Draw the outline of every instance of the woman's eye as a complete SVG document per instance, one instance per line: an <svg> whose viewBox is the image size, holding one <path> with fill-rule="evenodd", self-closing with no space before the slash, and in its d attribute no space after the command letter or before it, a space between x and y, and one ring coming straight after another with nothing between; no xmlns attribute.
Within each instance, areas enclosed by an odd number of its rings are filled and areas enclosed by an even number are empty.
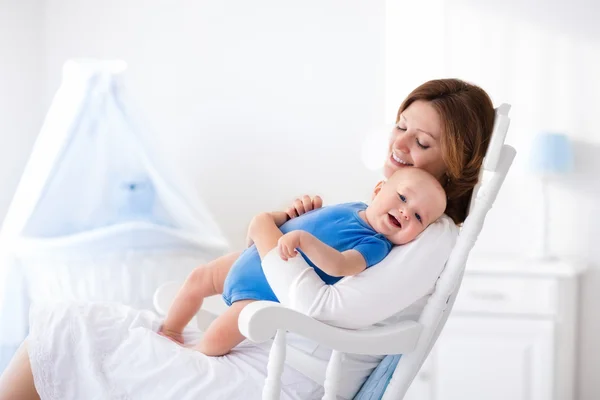
<svg viewBox="0 0 600 400"><path fill-rule="evenodd" d="M421 216L417 213L415 215L416 219L420 222L422 222L422 220Z"/></svg>
<svg viewBox="0 0 600 400"><path fill-rule="evenodd" d="M397 129L404 132L408 129L406 128L404 128L400 126L396 126Z"/></svg>
<svg viewBox="0 0 600 400"><path fill-rule="evenodd" d="M399 193L399 197L402 202L406 202L406 197L404 195L400 194Z"/></svg>
<svg viewBox="0 0 600 400"><path fill-rule="evenodd" d="M422 144L418 139L417 137L416 141L417 145L421 148L424 149L428 149L429 147L429 146Z"/></svg>

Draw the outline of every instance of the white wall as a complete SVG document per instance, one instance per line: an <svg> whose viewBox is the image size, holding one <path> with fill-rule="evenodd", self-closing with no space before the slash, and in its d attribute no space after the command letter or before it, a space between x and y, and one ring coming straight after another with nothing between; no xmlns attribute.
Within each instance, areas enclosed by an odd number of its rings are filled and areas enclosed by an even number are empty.
<svg viewBox="0 0 600 400"><path fill-rule="evenodd" d="M154 129L151 141L194 182L229 239L237 246L242 245L246 227L252 215L260 211L279 208L305 192L321 194L330 202L352 199L363 199L376 180L378 174L366 172L360 158L360 144L367 132L383 122L384 1L319 1L289 2L273 0L219 2L123 0L48 0L44 34L46 51L45 70L47 77L46 105L58 86L62 62L71 57L123 58L130 65L127 80L130 94Z"/></svg>
<svg viewBox="0 0 600 400"><path fill-rule="evenodd" d="M39 130L43 116L42 104L40 100L42 93L42 58L43 54L42 39L42 30L43 0L0 0L0 136L2 145L0 145L0 221L2 220L10 202L34 140Z"/></svg>

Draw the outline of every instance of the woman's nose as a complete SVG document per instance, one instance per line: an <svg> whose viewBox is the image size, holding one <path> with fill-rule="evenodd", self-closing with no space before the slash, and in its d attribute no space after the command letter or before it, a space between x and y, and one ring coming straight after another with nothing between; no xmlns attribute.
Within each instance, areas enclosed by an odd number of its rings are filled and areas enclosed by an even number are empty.
<svg viewBox="0 0 600 400"><path fill-rule="evenodd" d="M401 132L395 136L392 144L392 148L395 149L399 150L405 153L409 153L410 151L408 144L409 144L409 135L405 132Z"/></svg>

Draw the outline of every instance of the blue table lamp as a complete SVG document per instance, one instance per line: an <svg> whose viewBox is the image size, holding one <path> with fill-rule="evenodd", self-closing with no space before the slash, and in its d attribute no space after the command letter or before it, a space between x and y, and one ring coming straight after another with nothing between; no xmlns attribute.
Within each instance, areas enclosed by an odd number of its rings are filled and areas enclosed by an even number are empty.
<svg viewBox="0 0 600 400"><path fill-rule="evenodd" d="M548 243L548 224L549 214L548 181L551 179L570 172L573 170L573 153L571 143L569 139L565 134L559 133L540 133L534 137L532 144L529 162L529 168L530 172L539 177L542 185L542 196L541 205L542 219L541 224L542 234L540 246L536 253L536 257L547 259L553 257L549 254Z"/></svg>

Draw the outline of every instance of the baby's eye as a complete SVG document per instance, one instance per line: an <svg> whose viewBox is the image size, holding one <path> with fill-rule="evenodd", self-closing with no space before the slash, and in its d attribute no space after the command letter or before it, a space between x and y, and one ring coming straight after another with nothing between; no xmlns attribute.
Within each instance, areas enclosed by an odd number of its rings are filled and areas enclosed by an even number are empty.
<svg viewBox="0 0 600 400"><path fill-rule="evenodd" d="M415 216L418 221L422 223L422 219L420 215L417 213L415 213Z"/></svg>
<svg viewBox="0 0 600 400"><path fill-rule="evenodd" d="M399 197L402 202L406 202L406 197L404 195L400 194L399 193Z"/></svg>
<svg viewBox="0 0 600 400"><path fill-rule="evenodd" d="M398 125L397 124L396 128L401 131L406 131L407 129L408 128L404 128Z"/></svg>

